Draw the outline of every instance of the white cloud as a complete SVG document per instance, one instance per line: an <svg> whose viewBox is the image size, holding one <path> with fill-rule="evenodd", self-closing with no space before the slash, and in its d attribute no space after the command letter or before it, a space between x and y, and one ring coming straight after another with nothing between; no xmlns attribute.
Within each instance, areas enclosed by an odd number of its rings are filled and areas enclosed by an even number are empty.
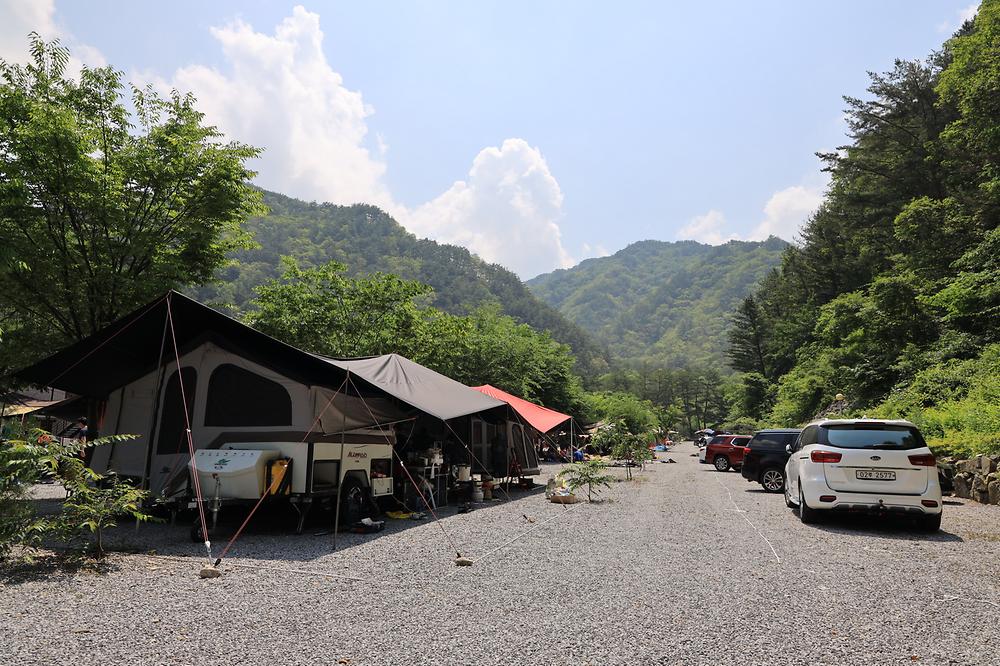
<svg viewBox="0 0 1000 666"><path fill-rule="evenodd" d="M779 190L773 194L764 206L764 220L757 225L748 236L748 240L763 240L773 235L789 241L793 241L811 214L819 207L823 199L823 189L819 187L809 187L798 185Z"/></svg>
<svg viewBox="0 0 1000 666"><path fill-rule="evenodd" d="M979 2L975 2L968 6L957 11L957 20L953 22L949 20L944 21L938 25L938 31L942 33L949 33L953 32L963 25L965 21L973 19L978 12L979 6Z"/></svg>
<svg viewBox="0 0 1000 666"><path fill-rule="evenodd" d="M561 244L559 224L563 194L540 152L520 139L508 139L499 147L486 147L475 157L468 176L431 201L409 208L394 199L385 182L389 139L376 131L369 137L369 120L374 111L359 91L350 90L325 57L319 15L298 6L268 35L239 20L210 32L222 47L228 71L195 64L178 70L168 79L139 74L158 89L190 91L197 97L199 109L228 136L264 148L264 156L256 162L259 185L297 197L341 204L368 203L383 207L413 232L444 242L461 244L491 262L499 262L525 277L574 263Z"/></svg>
<svg viewBox="0 0 1000 666"><path fill-rule="evenodd" d="M36 32L45 40L58 39L71 50L71 57L67 69L71 76L77 76L83 63L93 66L102 66L107 63L100 51L93 47L79 42L59 25L56 19L54 0L0 0L0 58L12 63L26 63L30 57L28 39L29 33Z"/></svg>
<svg viewBox="0 0 1000 666"><path fill-rule="evenodd" d="M583 243L581 253L580 260L590 258L610 256L612 253L602 245L598 244L593 245L593 246L588 243Z"/></svg>
<svg viewBox="0 0 1000 666"><path fill-rule="evenodd" d="M331 68L322 50L323 37L318 15L298 6L275 29L273 36L255 31L249 24L238 20L226 26L211 28L211 34L219 43L230 69L228 73L198 64L178 69L169 80L151 78L155 87L193 92L208 121L218 126L228 136L265 148L264 157L254 165L259 171L259 184L294 196L342 204L371 203L390 209L396 207L383 181L387 165L367 148L367 119L374 111L364 102L361 93L346 88L342 76Z"/></svg>
<svg viewBox="0 0 1000 666"><path fill-rule="evenodd" d="M475 157L466 181L457 181L445 192L433 200L418 207L407 216L406 224L415 232L446 242L464 245L488 261L501 263L522 276L529 277L549 270L571 266L574 262L563 247L558 222L562 212L563 195L542 154L522 139L506 139L500 147L486 147Z"/></svg>
<svg viewBox="0 0 1000 666"><path fill-rule="evenodd" d="M693 240L712 245L718 245L739 238L736 234L725 232L726 222L725 215L720 211L713 209L706 213L692 218L677 234L677 240Z"/></svg>
<svg viewBox="0 0 1000 666"><path fill-rule="evenodd" d="M772 235L791 242L796 240L803 226L822 203L824 194L824 186L812 186L797 185L782 189L772 194L763 207L764 218L744 237L728 229L729 225L723 212L713 209L702 215L694 217L677 234L677 239L694 240L712 245L718 245L733 240L765 240Z"/></svg>

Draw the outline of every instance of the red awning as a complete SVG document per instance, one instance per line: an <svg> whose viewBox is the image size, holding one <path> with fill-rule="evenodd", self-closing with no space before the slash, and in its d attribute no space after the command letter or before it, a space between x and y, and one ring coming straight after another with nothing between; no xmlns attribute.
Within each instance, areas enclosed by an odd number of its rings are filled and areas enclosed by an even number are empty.
<svg viewBox="0 0 1000 666"><path fill-rule="evenodd" d="M471 387L489 396L507 403L529 424L537 430L544 433L571 419L571 416L535 404L489 385Z"/></svg>

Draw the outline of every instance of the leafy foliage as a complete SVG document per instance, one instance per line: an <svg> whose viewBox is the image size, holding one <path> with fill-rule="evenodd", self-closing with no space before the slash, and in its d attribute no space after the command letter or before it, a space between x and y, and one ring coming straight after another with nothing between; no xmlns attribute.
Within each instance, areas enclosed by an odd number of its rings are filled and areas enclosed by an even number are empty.
<svg viewBox="0 0 1000 666"><path fill-rule="evenodd" d="M615 421L598 430L594 435L591 444L599 451L610 454L614 459L625 462L627 479L632 479L632 470L634 466L642 467L646 461L652 459L653 455L648 446L651 434L644 432L635 433L630 430L623 421Z"/></svg>
<svg viewBox="0 0 1000 666"><path fill-rule="evenodd" d="M728 322L726 316L779 261L788 243L773 237L763 242L733 241L720 246L710 246L691 241L676 242L644 241L633 244L609 257L589 259L572 268L542 275L527 282L532 291L590 333L609 350L611 356L628 364L645 362L658 366L678 368L721 364L725 357Z"/></svg>
<svg viewBox="0 0 1000 666"><path fill-rule="evenodd" d="M87 534L95 535L98 555L104 552L103 534L124 514L141 521L152 519L141 507L148 493L113 477L105 477L85 466L80 456L85 448L130 440L132 435L115 435L88 442L74 440L63 442L39 429L17 434L12 439L0 441L0 557L6 555L14 545L36 546L47 539L56 539L66 546L77 547L88 544ZM67 490L67 498L59 514L41 517L36 516L28 496L31 486L48 476Z"/></svg>
<svg viewBox="0 0 1000 666"><path fill-rule="evenodd" d="M240 226L247 216L260 212L260 195L245 183L254 175L244 164L260 153L253 147L223 140L216 128L205 125L192 97L175 93L164 99L150 90L131 90L131 114L124 100L122 74L109 67L83 68L77 81L67 77L68 49L31 35L32 62L23 66L0 62L0 234L0 290L4 295L0 311L7 337L2 365L22 364L27 357L85 337L170 288L208 281L230 251L249 243Z"/></svg>
<svg viewBox="0 0 1000 666"><path fill-rule="evenodd" d="M803 230L801 245L786 249L781 265L769 274L736 313L736 325L730 334L732 366L742 373L743 388L732 394L748 413L776 424L791 425L807 420L841 392L858 411L910 418L922 425L935 447L966 452L1000 449L1000 419L996 407L996 346L1000 320L1000 57L1000 1L985 0L973 22L967 22L941 50L924 61L898 61L889 73L871 75L870 99L846 98L851 143L821 156L832 180L824 203ZM750 397L774 395L773 406L767 413L767 403Z"/></svg>
<svg viewBox="0 0 1000 666"><path fill-rule="evenodd" d="M641 409L652 412L660 427L666 430L675 429L688 434L705 427L716 426L725 421L730 410L727 400L727 386L731 380L725 379L717 369L704 367L677 369L655 366L651 363L641 362L630 367L620 368L601 377L600 385L613 394L632 394L622 398L627 403L634 400L645 404ZM598 418L626 418L627 411L595 407L591 409ZM644 431L648 427L632 423L629 427Z"/></svg>
<svg viewBox="0 0 1000 666"><path fill-rule="evenodd" d="M416 238L383 211L371 205L343 206L305 202L265 191L262 198L271 212L265 217L254 217L247 222L246 229L257 241L257 247L232 251L230 264L217 273L218 280L198 289L197 298L229 307L237 313L248 309L257 287L279 277L285 270L281 257L289 257L304 269L314 269L333 261L343 266L344 278L361 278L371 275L396 275L404 282L416 282L432 288L422 301L446 313L461 316L470 315L485 306L495 306L519 323L524 323L571 347L577 359L575 371L585 376L596 376L608 368L604 352L577 326L533 295L518 277L501 266L484 262L464 248Z"/></svg>
<svg viewBox="0 0 1000 666"><path fill-rule="evenodd" d="M599 393L588 393L583 397L588 420L594 422L602 421L613 427L605 431L611 439L601 437L594 443L603 454L609 452L618 436L627 432L645 435L657 429L660 424L657 412L652 403L628 392L603 392Z"/></svg>
<svg viewBox="0 0 1000 666"><path fill-rule="evenodd" d="M579 411L580 381L574 373L574 359L568 347L502 313L497 305L483 306L467 316L451 315L422 303L434 296L430 287L392 275L377 274L354 278L346 276L346 266L333 262L311 269L303 269L294 260L284 259L285 274L260 286L247 317L248 323L266 333L314 353L338 357L352 357L397 352L468 385L491 384L507 391L558 410Z"/></svg>
<svg viewBox="0 0 1000 666"><path fill-rule="evenodd" d="M558 475L565 480L568 488L573 491L583 487L587 487L587 501L592 502L594 493L599 493L601 488L610 488L615 477L606 473L607 465L598 458L586 461L574 463L565 467Z"/></svg>

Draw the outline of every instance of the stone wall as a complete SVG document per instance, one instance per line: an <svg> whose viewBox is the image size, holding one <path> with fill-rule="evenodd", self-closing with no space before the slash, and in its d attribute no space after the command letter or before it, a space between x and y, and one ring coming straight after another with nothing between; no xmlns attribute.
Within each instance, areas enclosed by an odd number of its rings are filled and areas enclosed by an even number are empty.
<svg viewBox="0 0 1000 666"><path fill-rule="evenodd" d="M1000 459L1000 455L980 455L966 460L957 460L950 458L939 459L939 473L942 484L942 490L951 490L954 496L989 504L1000 505Z"/></svg>

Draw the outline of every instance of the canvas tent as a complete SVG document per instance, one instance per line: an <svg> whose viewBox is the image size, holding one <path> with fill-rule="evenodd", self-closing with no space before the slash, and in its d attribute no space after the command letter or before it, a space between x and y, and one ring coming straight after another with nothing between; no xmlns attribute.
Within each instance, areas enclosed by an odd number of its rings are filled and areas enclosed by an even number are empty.
<svg viewBox="0 0 1000 666"><path fill-rule="evenodd" d="M473 387L477 391L506 403L525 421L541 433L546 433L566 422L572 420L571 416L533 403L489 385Z"/></svg>
<svg viewBox="0 0 1000 666"><path fill-rule="evenodd" d="M511 415L508 403L501 398L478 391L395 353L381 356L357 359L325 359L330 363L363 379L422 413L439 419L447 428L448 439L457 440L454 450L445 452L446 462L453 464L469 463L475 473L486 473L494 477L527 476L539 473L537 452L522 423Z"/></svg>
<svg viewBox="0 0 1000 666"><path fill-rule="evenodd" d="M123 475L140 478L155 492L184 472L187 458L183 393L196 448L213 448L234 432L286 438L318 437L397 422L412 417L415 410L363 379L347 382L348 372L324 359L281 342L178 293L171 292L128 315L94 335L16 374L20 381L67 390L99 404L99 419L90 426L100 434L128 433L138 435L134 441L96 449L91 465L99 471L113 470Z"/></svg>

